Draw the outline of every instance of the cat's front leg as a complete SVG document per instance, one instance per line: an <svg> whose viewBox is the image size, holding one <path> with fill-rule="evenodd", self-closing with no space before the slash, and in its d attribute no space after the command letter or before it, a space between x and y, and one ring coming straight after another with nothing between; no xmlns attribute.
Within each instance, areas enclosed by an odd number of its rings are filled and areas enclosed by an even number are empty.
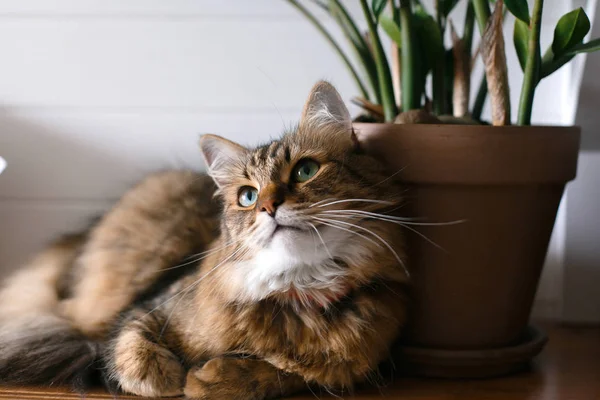
<svg viewBox="0 0 600 400"><path fill-rule="evenodd" d="M134 311L128 316L128 320L121 327L117 336L113 339L105 356L108 372L108 379L116 383L119 388L126 392L148 397L155 397L178 396L182 395L185 377L185 370L179 359L168 349L163 333L164 321L155 315Z"/></svg>
<svg viewBox="0 0 600 400"><path fill-rule="evenodd" d="M277 398L295 393L307 387L307 383L300 376L283 372L267 362L259 359L218 357L210 360L200 367L193 368L188 372L184 392L187 398L195 400L263 400Z"/></svg>

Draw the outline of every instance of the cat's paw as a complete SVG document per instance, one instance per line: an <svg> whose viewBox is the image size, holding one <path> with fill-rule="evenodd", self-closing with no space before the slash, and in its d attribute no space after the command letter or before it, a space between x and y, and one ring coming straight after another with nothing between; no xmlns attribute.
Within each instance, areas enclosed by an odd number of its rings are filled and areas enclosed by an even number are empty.
<svg viewBox="0 0 600 400"><path fill-rule="evenodd" d="M261 392L260 379L243 359L233 358L216 358L208 361L201 367L192 368L188 373L184 391L186 398L197 400L219 400L223 399L238 400L264 400L266 394Z"/></svg>
<svg viewBox="0 0 600 400"><path fill-rule="evenodd" d="M183 380L186 372L176 356L167 349L144 339L136 332L131 332L121 336L115 347L115 361L112 374L123 391L147 397L169 397L182 395Z"/></svg>

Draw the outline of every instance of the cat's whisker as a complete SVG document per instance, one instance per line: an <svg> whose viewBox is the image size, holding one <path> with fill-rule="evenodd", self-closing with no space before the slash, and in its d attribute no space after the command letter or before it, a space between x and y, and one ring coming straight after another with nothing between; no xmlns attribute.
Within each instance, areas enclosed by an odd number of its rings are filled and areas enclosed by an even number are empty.
<svg viewBox="0 0 600 400"><path fill-rule="evenodd" d="M398 221L408 225L431 226L447 226L460 224L465 222L468 220L464 219L446 222L416 222L412 219L401 217L393 216L372 212L357 210L343 209L345 210L329 210L323 211L323 213L332 214L353 214L370 216L370 217L389 220Z"/></svg>
<svg viewBox="0 0 600 400"><path fill-rule="evenodd" d="M317 400L320 400L320 397L318 396L317 395L313 390L310 383L309 382L305 382L306 386L308 389L313 395Z"/></svg>
<svg viewBox="0 0 600 400"><path fill-rule="evenodd" d="M316 219L320 220L318 221L324 225L339 229L345 231L355 234L368 241L379 247L381 247L381 245L370 238L360 233L347 228L341 227L333 224L333 223L338 221L332 220L330 221L332 222L325 222L325 219Z"/></svg>
<svg viewBox="0 0 600 400"><path fill-rule="evenodd" d="M328 199L324 199L315 203L311 204L308 208L311 208L319 205L325 202L339 200L336 198L326 198Z"/></svg>
<svg viewBox="0 0 600 400"><path fill-rule="evenodd" d="M160 332L159 339L161 338L168 325L170 320L176 309L179 304L188 293L194 288L200 284L200 283L220 266L224 264L230 260L238 253L242 250L246 250L246 246L242 246L234 252L229 256L215 266L205 274L191 284L185 289L181 291L176 295L167 300L168 301L176 296L181 295L180 298L172 309Z"/></svg>
<svg viewBox="0 0 600 400"><path fill-rule="evenodd" d="M239 240L235 242L228 245L224 246L204 252L198 254L204 254L194 259L178 265L171 267L160 269L159 272L171 270L183 267L200 261L229 247L235 244L240 242Z"/></svg>
<svg viewBox="0 0 600 400"><path fill-rule="evenodd" d="M213 272L220 266L231 259L232 257L240 251L246 247L241 247L236 250L222 261L209 270L206 274L203 275L197 280L184 289L181 290L177 293L161 303L149 311L140 318L141 319L157 310L175 298L179 296L184 292L186 292L192 288L196 286Z"/></svg>
<svg viewBox="0 0 600 400"><path fill-rule="evenodd" d="M339 399L343 399L344 398L336 394L330 389L325 385L323 387L331 396Z"/></svg>
<svg viewBox="0 0 600 400"><path fill-rule="evenodd" d="M332 217L336 218L355 218L361 220L368 218L396 224L401 226L404 228L413 232L431 244L435 247L447 253L447 250L428 237L424 234L407 225L421 225L419 224L411 224L406 222L388 219L380 217L372 216L365 217L360 215L342 214L328 214Z"/></svg>
<svg viewBox="0 0 600 400"><path fill-rule="evenodd" d="M193 317L190 321L188 325L188 327L192 326L194 325L200 310L200 309L201 308L197 307ZM239 255L235 261L240 261L238 260L244 257L244 256L250 252L250 248L244 245L245 246L241 247L246 249ZM210 293L212 294L216 290L213 286L213 288L211 288ZM220 269L219 272L224 270Z"/></svg>
<svg viewBox="0 0 600 400"><path fill-rule="evenodd" d="M387 241L386 241L380 236L374 232L366 228L348 222L331 220L324 220L327 222L333 222L336 224L341 224L349 226L365 231L369 233L375 237L390 250L395 257L397 261L401 264L407 276L411 276L405 264L401 259L397 253ZM317 216L315 219L320 220Z"/></svg>
<svg viewBox="0 0 600 400"><path fill-rule="evenodd" d="M379 182L372 186L377 186L382 184L391 179L406 169L409 166L404 166L394 173L388 177L383 180Z"/></svg>
<svg viewBox="0 0 600 400"><path fill-rule="evenodd" d="M315 236L313 232L314 231L309 231L313 240L313 244L316 250L317 246L318 248ZM313 224L309 224L311 223L307 221L307 224L311 225ZM315 229L316 229L316 227L312 228Z"/></svg>
<svg viewBox="0 0 600 400"><path fill-rule="evenodd" d="M316 233L323 245L329 257L329 258L333 259L333 257L326 244L322 236L314 224L310 223L309 224Z"/></svg>
<svg viewBox="0 0 600 400"><path fill-rule="evenodd" d="M203 251L198 253L192 254L186 257L185 257L183 261L186 261L192 258L203 255L210 252L218 251L225 248L230 246L231 245L239 242L239 240L235 240L237 241L232 241L228 243L227 243L220 247L216 249L211 249Z"/></svg>
<svg viewBox="0 0 600 400"><path fill-rule="evenodd" d="M359 199L348 199L338 200L331 202L323 204L318 205L319 208L341 203L354 202L360 202L371 203L389 205L395 205L396 203L394 202L381 200L371 199L363 199L357 198Z"/></svg>

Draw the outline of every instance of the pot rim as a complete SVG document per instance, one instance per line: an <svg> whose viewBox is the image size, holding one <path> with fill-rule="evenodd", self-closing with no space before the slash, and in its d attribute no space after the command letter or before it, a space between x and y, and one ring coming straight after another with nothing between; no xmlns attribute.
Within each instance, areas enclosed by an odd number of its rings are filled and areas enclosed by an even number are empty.
<svg viewBox="0 0 600 400"><path fill-rule="evenodd" d="M406 128L425 127L432 127L445 128L452 127L464 129L483 128L488 128L491 130L519 130L542 129L558 129L556 130L574 129L581 130L581 125L530 125L526 126L520 125L507 125L503 126L485 125L439 124L397 124L389 122L352 122L353 126L358 127L375 125L401 127L402 129Z"/></svg>
<svg viewBox="0 0 600 400"><path fill-rule="evenodd" d="M361 145L367 152L384 161L392 173L402 170L398 175L401 180L408 183L435 184L516 185L531 184L563 184L575 178L582 129L576 126L509 126L425 124L405 125L386 123L353 123L354 130Z"/></svg>

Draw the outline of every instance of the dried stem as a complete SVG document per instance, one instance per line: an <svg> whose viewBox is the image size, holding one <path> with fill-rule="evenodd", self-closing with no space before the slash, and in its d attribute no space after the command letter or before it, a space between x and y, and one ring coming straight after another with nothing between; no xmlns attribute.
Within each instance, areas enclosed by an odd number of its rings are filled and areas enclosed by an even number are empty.
<svg viewBox="0 0 600 400"><path fill-rule="evenodd" d="M503 29L503 0L498 0L496 4L494 12L490 19L482 37L482 53L486 71L487 82L492 106L492 125L499 126L510 124L510 98L507 66L504 42Z"/></svg>
<svg viewBox="0 0 600 400"><path fill-rule="evenodd" d="M471 59L470 55L466 50L464 41L458 35L451 20L449 21L451 36L453 44L454 66L453 105L453 115L456 117L463 117L468 114L470 90L470 69Z"/></svg>

